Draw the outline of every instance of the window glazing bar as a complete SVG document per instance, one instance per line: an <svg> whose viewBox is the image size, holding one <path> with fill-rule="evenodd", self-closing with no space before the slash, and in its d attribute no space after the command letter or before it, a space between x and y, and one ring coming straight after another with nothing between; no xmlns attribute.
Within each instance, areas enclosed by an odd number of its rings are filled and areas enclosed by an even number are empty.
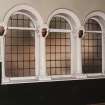
<svg viewBox="0 0 105 105"><path fill-rule="evenodd" d="M70 33L71 31L72 30L64 29L49 29L49 32L59 32Z"/></svg>
<svg viewBox="0 0 105 105"><path fill-rule="evenodd" d="M102 31L84 31L87 33L102 33Z"/></svg>
<svg viewBox="0 0 105 105"><path fill-rule="evenodd" d="M37 29L35 28L21 27L9 27L6 29L15 30L28 30L33 31L37 31Z"/></svg>

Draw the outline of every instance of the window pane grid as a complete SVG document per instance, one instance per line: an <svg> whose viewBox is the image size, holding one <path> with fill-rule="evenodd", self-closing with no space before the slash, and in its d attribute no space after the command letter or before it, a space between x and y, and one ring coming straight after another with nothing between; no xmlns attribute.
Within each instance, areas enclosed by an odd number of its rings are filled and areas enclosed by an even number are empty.
<svg viewBox="0 0 105 105"><path fill-rule="evenodd" d="M70 75L71 67L71 42L70 33L62 32L50 32L47 38L46 39L46 60L47 70L47 74L51 76L52 75ZM55 17L51 20L50 24L50 28L61 29L70 29L70 26L66 20L61 18L62 17Z"/></svg>
<svg viewBox="0 0 105 105"><path fill-rule="evenodd" d="M70 74L70 50L69 48L69 52L68 53L65 47L67 45L63 46L65 45L61 46L63 45L59 46L54 45L56 46L54 50L56 51L54 53L51 48L52 44L50 47L49 45L50 49L47 53L47 57L48 55L47 60L48 64L50 61L49 67L47 63L47 70L49 70L48 73L50 70L50 74L48 75L58 75L56 74L61 75ZM63 47L62 51L63 49L62 53L61 51L61 47ZM53 67L54 70L52 70ZM69 69L69 74L68 72ZM70 46L68 47L70 48Z"/></svg>
<svg viewBox="0 0 105 105"><path fill-rule="evenodd" d="M82 65L83 73L98 73L102 72L102 34L100 33L90 33L86 32L84 38L82 40ZM87 30L101 30L101 29L98 23L95 21L92 22L91 18L86 24L85 28L87 28Z"/></svg>
<svg viewBox="0 0 105 105"><path fill-rule="evenodd" d="M35 76L35 36L33 36L34 32L33 31L23 30L8 30L8 32L6 36L5 37L5 66L6 76L9 77L22 77L31 76ZM18 27L30 27L31 21L26 16L22 15L15 15L17 16L12 16L9 21L9 25L13 27L13 26ZM20 21L21 19L21 23Z"/></svg>
<svg viewBox="0 0 105 105"><path fill-rule="evenodd" d="M30 19L24 15L20 14L16 14L16 15L11 16L8 23L8 26L15 27L30 27L34 26L31 20L32 19ZM11 25L11 23L12 23L12 24Z"/></svg>

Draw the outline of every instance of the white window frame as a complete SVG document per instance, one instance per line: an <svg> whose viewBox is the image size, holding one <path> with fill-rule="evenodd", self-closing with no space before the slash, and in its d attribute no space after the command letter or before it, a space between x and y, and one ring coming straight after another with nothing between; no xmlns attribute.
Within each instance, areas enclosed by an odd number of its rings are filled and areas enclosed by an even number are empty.
<svg viewBox="0 0 105 105"><path fill-rule="evenodd" d="M5 30L17 29L20 30L34 30L35 32L35 71L36 75L35 76L21 77L6 77L5 72L5 61L4 59L5 55L4 50L5 46L4 39L5 41L4 36L5 36L7 32L5 31L4 35L0 37L1 47L1 54L2 70L2 84L9 84L24 83L28 83L38 81L38 78L40 78L39 68L40 70L39 63L39 58L40 54L39 50L40 46L40 42L39 44L40 39L39 39L41 35L39 34L42 34L38 31L40 31L40 27L42 26L43 22L40 15L39 14L36 10L29 6L25 5L20 5L16 6L10 10L6 16L5 15L3 26L4 24ZM10 16L15 15L17 14L21 14L26 16L31 19L31 20L33 23L35 27L36 28L32 28L24 27L26 28L18 27L9 27L8 26L7 27L8 23ZM20 10L24 10L24 12L22 11Z"/></svg>
<svg viewBox="0 0 105 105"><path fill-rule="evenodd" d="M63 80L62 79L64 80L68 78L69 80L73 80L71 79L76 78L74 79L78 78L79 75L79 78L82 74L81 62L80 58L81 60L81 52L80 48L81 44L80 42L81 42L79 38L78 37L78 32L81 26L79 19L72 11L65 9L59 9L55 11L49 16L47 24L49 27L51 19L55 16L64 18L68 23L69 24L71 28L70 30L66 29L49 29L49 32L65 32L70 33L71 39L70 38L71 42L71 50L72 48L71 53L71 71L70 75L52 75L47 77L51 78L51 80L61 80L59 79ZM46 60L45 61L46 63ZM46 71L47 73L47 70Z"/></svg>

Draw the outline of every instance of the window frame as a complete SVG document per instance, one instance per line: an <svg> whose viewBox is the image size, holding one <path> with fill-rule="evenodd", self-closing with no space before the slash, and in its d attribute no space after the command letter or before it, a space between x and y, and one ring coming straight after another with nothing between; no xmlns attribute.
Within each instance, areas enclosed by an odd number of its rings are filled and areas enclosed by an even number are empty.
<svg viewBox="0 0 105 105"><path fill-rule="evenodd" d="M81 26L80 22L78 18L72 11L65 9L59 9L55 11L49 16L47 24L49 26L50 24L50 22L54 16L59 16L64 18L69 24L71 28L71 29L66 31L70 32L71 36L70 34L71 38L71 44L72 42L71 46L71 50L72 48L71 53L71 71L70 75L52 75L47 77L51 78L51 80L60 80L58 79L64 80L68 79L70 80L74 79L78 79L78 77L81 77L82 73L81 75L82 69L80 65L81 65L81 59L80 61L81 57L81 50L79 50L81 45L80 40L78 37L78 32ZM59 30L55 29L57 30L51 29L49 28L49 33L50 31L52 32L54 31L59 32L57 31L65 32L65 30L59 29L61 30L57 29ZM76 63L77 66L75 66ZM78 54L77 52L78 50ZM46 63L46 60L45 61ZM75 64L74 63L75 61Z"/></svg>
<svg viewBox="0 0 105 105"><path fill-rule="evenodd" d="M40 41L39 37L41 33L39 33L40 29L41 31L40 26L42 26L43 22L40 15L39 14L35 9L29 6L25 5L19 5L14 7L7 13L7 14L4 19L4 21L3 25L5 28L5 32L3 36L0 36L1 48L1 55L0 59L2 63L2 84L13 84L24 83L28 83L38 81L39 76L40 78L39 71L39 58L40 54L39 49L40 48L39 44L40 46L39 41ZM11 29L26 30L34 30L35 32L35 71L36 75L35 76L19 77L6 77L5 72L5 59L4 61L5 54L5 39L4 39L8 29L11 30ZM17 14L21 14L27 16L32 22L35 27L36 28L32 28L24 27L26 28L18 27L10 27L8 26L8 22L10 18L12 15L16 15ZM23 10L25 11L22 11Z"/></svg>

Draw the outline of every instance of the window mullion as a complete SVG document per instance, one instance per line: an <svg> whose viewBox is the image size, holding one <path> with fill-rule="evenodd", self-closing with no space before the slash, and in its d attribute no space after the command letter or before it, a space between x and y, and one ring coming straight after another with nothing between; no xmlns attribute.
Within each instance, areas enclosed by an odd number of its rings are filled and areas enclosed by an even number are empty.
<svg viewBox="0 0 105 105"><path fill-rule="evenodd" d="M39 76L38 74L39 80L51 80L51 78L47 76L46 67L46 57L45 52L46 54L45 43L45 38L43 37L42 36L41 30L39 33L40 40L39 38L40 42L39 40L39 53L38 57L39 61L39 69L38 67ZM38 50L38 49L37 48L37 50Z"/></svg>
<svg viewBox="0 0 105 105"><path fill-rule="evenodd" d="M10 82L10 79L7 77L6 77L5 73L6 75L5 68L5 59L4 61L5 54L5 50L4 52L5 46L4 48L5 41L4 37L0 37L1 47L1 53L0 51L1 55L1 57L2 63L1 61L2 65L2 83L5 83L3 84Z"/></svg>

